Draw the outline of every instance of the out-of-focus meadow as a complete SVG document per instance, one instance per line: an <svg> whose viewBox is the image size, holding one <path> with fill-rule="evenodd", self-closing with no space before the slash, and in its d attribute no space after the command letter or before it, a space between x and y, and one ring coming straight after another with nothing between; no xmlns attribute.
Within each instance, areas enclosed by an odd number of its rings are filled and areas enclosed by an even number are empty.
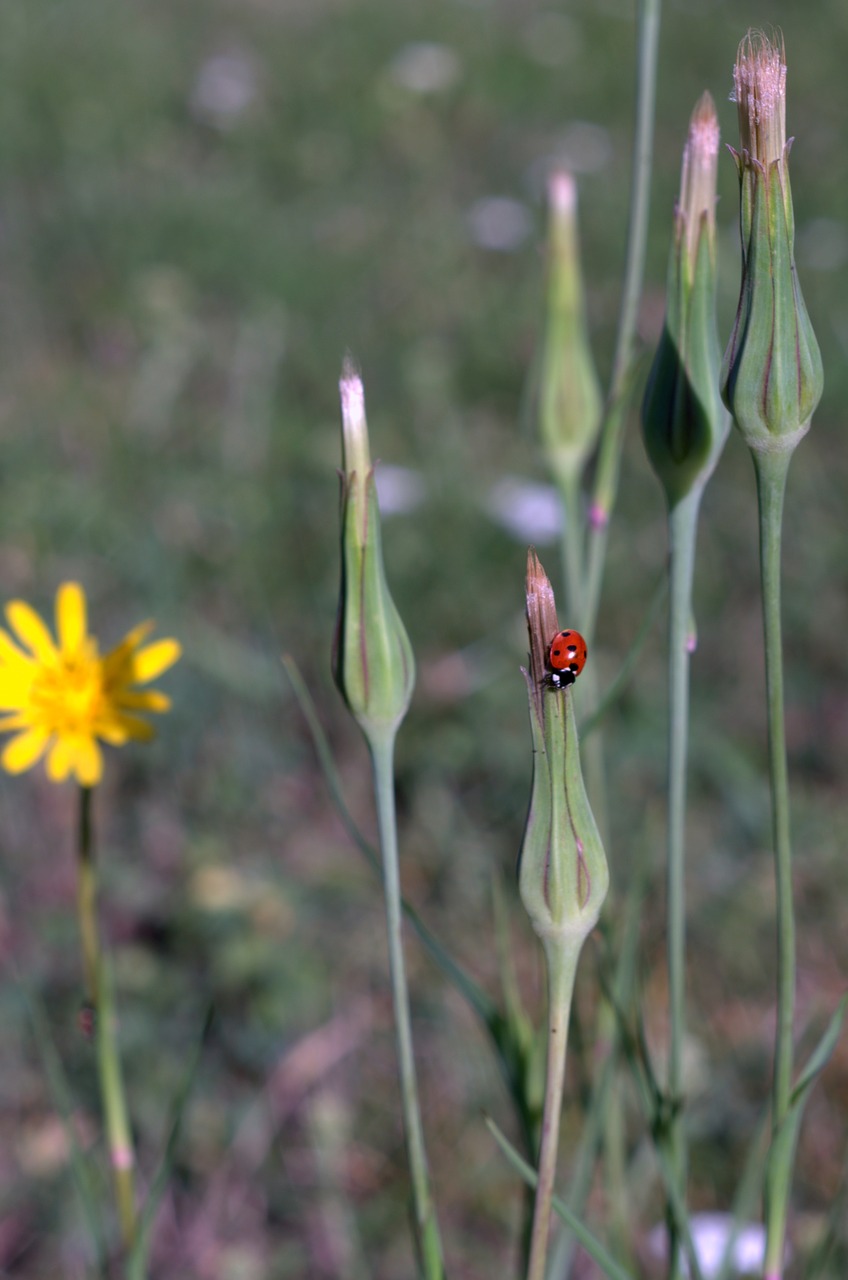
<svg viewBox="0 0 848 1280"><path fill-rule="evenodd" d="M114 948L124 1054L143 1181L155 1166L170 1108L210 1000L216 1006L157 1231L153 1275L218 1280L413 1275L379 885L338 821L278 656L290 651L311 687L357 818L373 834L367 753L330 680L329 655L337 592L338 372L348 349L363 369L373 452L383 461L386 566L420 664L416 696L397 744L404 890L451 951L496 995L491 880L505 877L526 1000L539 1008L539 956L511 887L532 769L524 682L523 572L530 540L555 580L561 574L549 494L524 488L547 483L526 406L540 316L544 177L555 160L577 174L592 336L602 377L608 378L624 260L634 81L635 5L619 0L552 3L283 0L260 2L29 0L0 7L0 593L49 609L60 580L84 582L95 630L108 644L147 614L186 648L166 683L176 702L154 745L111 755L97 798L104 926ZM799 926L799 1028L819 1027L838 1001L848 969L848 539L846 535L848 354L848 9L834 0L805 5L678 0L663 13L651 230L640 336L649 347L660 329L670 219L689 111L705 87L717 98L724 140L736 143L735 107L727 101L736 46L749 24L783 23L799 271L825 360L826 395L791 470L785 530L786 664ZM695 587L699 646L693 662L689 840L692 1201L697 1208L727 1208L769 1079L773 996L773 910L753 474L745 449L733 434L705 499ZM77 1030L80 982L74 903L74 789L49 785L42 771L0 781L0 1016L0 1270L25 1278L85 1276L86 1240L56 1108L19 994L21 974L43 999L75 1096L83 1146L100 1131L92 1052ZM408 953L426 1132L452 1277L512 1275L521 1192L480 1119L485 1109L513 1132L508 1102L484 1034L412 937ZM659 623L606 729L613 892L624 893L637 863L653 868L643 919L643 981L650 1028L663 1034L664 631ZM593 661L604 684L614 677L665 567L665 507L632 422ZM812 1099L800 1151L792 1232L802 1240L835 1195L848 1145L848 1042L843 1040ZM728 335L739 283L736 172L728 155L720 166L721 340ZM633 1212L646 1225L661 1211L634 1125Z"/></svg>

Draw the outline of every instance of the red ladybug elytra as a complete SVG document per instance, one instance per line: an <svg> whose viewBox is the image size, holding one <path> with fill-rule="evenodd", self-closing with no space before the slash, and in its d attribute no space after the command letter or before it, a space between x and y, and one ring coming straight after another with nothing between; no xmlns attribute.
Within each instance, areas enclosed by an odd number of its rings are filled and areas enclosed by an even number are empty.
<svg viewBox="0 0 848 1280"><path fill-rule="evenodd" d="M548 670L544 678L546 684L555 689L561 689L573 684L585 665L587 657L587 645L581 634L574 630L567 629L557 633L550 643L547 656L547 664Z"/></svg>

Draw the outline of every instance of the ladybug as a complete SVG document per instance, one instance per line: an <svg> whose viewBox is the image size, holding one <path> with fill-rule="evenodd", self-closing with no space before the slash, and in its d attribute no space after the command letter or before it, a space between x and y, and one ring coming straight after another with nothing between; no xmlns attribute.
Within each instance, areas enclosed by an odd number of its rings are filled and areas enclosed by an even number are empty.
<svg viewBox="0 0 848 1280"><path fill-rule="evenodd" d="M562 689L574 683L577 677L583 670L587 657L587 646L583 637L576 631L567 629L557 633L550 643L547 656L547 670L543 682L553 689Z"/></svg>

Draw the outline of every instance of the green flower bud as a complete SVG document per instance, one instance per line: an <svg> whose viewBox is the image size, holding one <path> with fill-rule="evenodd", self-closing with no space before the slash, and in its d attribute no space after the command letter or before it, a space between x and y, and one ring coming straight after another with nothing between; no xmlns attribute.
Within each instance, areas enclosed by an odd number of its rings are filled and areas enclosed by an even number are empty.
<svg viewBox="0 0 848 1280"><path fill-rule="evenodd" d="M794 218L788 168L790 141L786 143L785 114L786 68L783 51L762 34L749 34L739 47L734 73L741 142L740 153L733 152L740 178L740 220L743 262L740 298L735 323L722 367L722 396L751 450L767 452L791 451L807 431L824 386L820 352L800 290L794 262Z"/></svg>
<svg viewBox="0 0 848 1280"><path fill-rule="evenodd" d="M594 927L608 889L609 877L605 854L583 782L571 687L555 690L544 685L547 646L558 628L552 587L534 551L530 549L527 572L527 613L531 652L529 673L525 672L528 688L534 756L532 792L519 863L519 885L521 897L535 930L546 945L567 943L572 951L579 947Z"/></svg>
<svg viewBox="0 0 848 1280"><path fill-rule="evenodd" d="M600 427L602 407L601 394L588 340L583 284L579 258L576 186L570 173L554 172L549 183L548 272L545 327L542 346L539 384L541 437L548 464L558 482L568 484L578 477L595 444Z"/></svg>
<svg viewBox="0 0 848 1280"><path fill-rule="evenodd" d="M715 210L719 126L712 98L705 92L693 112L683 156L679 202L676 207L668 271L666 314L663 330L647 384L642 413L644 439L648 456L663 486L671 509L697 485L704 486L715 466L729 430L729 420L719 396L720 354L715 321L716 289Z"/></svg>
<svg viewBox="0 0 848 1280"><path fill-rule="evenodd" d="M382 556L380 521L374 473L371 463L362 383L357 373L346 363L340 385L342 415L344 468L341 478L341 530L342 576L333 655L334 679L370 745L393 737L408 708L414 685L414 659L408 635L387 587Z"/></svg>

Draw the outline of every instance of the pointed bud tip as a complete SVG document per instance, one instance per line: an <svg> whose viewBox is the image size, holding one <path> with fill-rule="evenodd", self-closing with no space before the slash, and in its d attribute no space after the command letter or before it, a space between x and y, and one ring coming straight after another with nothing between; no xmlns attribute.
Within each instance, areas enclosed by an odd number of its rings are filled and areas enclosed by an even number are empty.
<svg viewBox="0 0 848 1280"><path fill-rule="evenodd" d="M787 69L782 34L776 30L771 36L762 31L750 30L740 43L734 68L734 87L731 98L737 105L742 150L762 164L769 164L782 159L786 142L785 107Z"/></svg>
<svg viewBox="0 0 848 1280"><path fill-rule="evenodd" d="M549 175L548 190L548 198L552 211L558 214L565 215L573 214L577 201L577 189L575 181L570 172L563 170L555 170Z"/></svg>
<svg viewBox="0 0 848 1280"><path fill-rule="evenodd" d="M364 389L361 377L350 358L346 357L343 366L342 376L339 387L343 417L353 422L357 422L364 419Z"/></svg>
<svg viewBox="0 0 848 1280"><path fill-rule="evenodd" d="M689 132L689 144L698 155L708 158L718 155L720 134L717 114L714 101L710 93L705 91L694 108L690 121Z"/></svg>
<svg viewBox="0 0 848 1280"><path fill-rule="evenodd" d="M541 719L543 680L546 667L547 649L551 639L559 629L553 588L534 548L528 549L525 589L527 626L530 649L530 673L533 686L537 694L537 706Z"/></svg>
<svg viewBox="0 0 848 1280"><path fill-rule="evenodd" d="M370 456L365 412L364 391L362 380L351 357L347 355L343 363L342 374L339 384L342 417L344 468L347 473L360 470L365 475L370 469Z"/></svg>
<svg viewBox="0 0 848 1280"><path fill-rule="evenodd" d="M706 215L706 223L711 242L714 232L718 158L720 135L718 119L713 99L706 91L696 105L690 119L688 134L683 153L678 211L685 223L685 238L690 271L694 277L702 218Z"/></svg>

